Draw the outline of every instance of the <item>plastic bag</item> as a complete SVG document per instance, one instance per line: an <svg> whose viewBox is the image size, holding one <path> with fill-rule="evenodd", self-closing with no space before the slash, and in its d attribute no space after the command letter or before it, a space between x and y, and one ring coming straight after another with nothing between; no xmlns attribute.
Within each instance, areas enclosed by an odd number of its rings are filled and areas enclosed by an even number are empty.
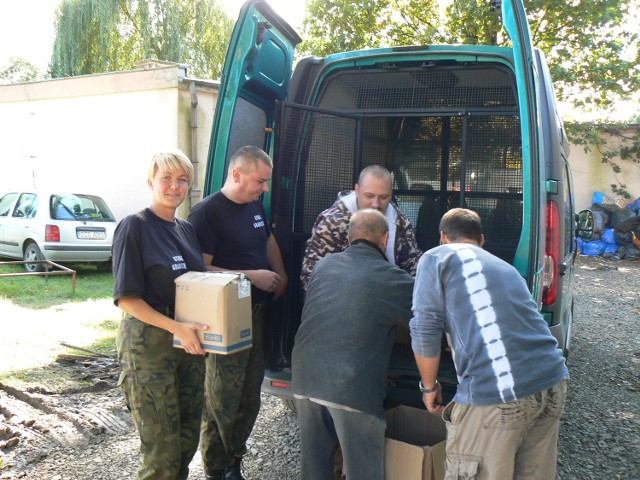
<svg viewBox="0 0 640 480"><path fill-rule="evenodd" d="M584 242L582 254L586 256L597 256L602 255L606 247L605 243L599 240L594 241Z"/></svg>
<svg viewBox="0 0 640 480"><path fill-rule="evenodd" d="M602 205L602 201L604 200L605 196L603 193L596 191L595 191L592 198L592 204L598 205Z"/></svg>
<svg viewBox="0 0 640 480"><path fill-rule="evenodd" d="M632 245L625 245L624 247L620 247L619 252L620 253L622 253L621 259L622 258L626 260L640 260L640 250L639 250Z"/></svg>
<svg viewBox="0 0 640 480"><path fill-rule="evenodd" d="M617 252L618 248L619 250L619 245L615 243L606 243L605 246L605 250L604 248L603 254L611 254Z"/></svg>
<svg viewBox="0 0 640 480"><path fill-rule="evenodd" d="M633 236L631 231L625 232L623 232L619 230L615 230L614 235L616 242L619 245L623 246L632 245L633 243Z"/></svg>
<svg viewBox="0 0 640 480"><path fill-rule="evenodd" d="M609 217L610 213L604 208L597 204L593 204L591 208L592 213L594 218L594 228L593 230L594 234L600 234L604 233L609 221Z"/></svg>
<svg viewBox="0 0 640 480"><path fill-rule="evenodd" d="M612 228L617 229L620 224L625 221L629 219L633 218L637 216L633 210L625 209L620 209L612 212L609 219L609 223Z"/></svg>
<svg viewBox="0 0 640 480"><path fill-rule="evenodd" d="M604 232L601 237L601 240L606 243L609 244L617 245L617 244L615 240L614 229L612 228L606 228Z"/></svg>

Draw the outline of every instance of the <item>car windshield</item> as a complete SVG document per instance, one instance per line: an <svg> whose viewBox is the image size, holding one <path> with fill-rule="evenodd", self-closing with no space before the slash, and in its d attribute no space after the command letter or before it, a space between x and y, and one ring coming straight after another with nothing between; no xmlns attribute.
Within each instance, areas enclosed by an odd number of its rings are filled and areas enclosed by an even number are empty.
<svg viewBox="0 0 640 480"><path fill-rule="evenodd" d="M90 195L76 194L56 194L51 196L50 201L50 210L51 218L55 220L111 221L115 221L113 215L104 201L99 197Z"/></svg>

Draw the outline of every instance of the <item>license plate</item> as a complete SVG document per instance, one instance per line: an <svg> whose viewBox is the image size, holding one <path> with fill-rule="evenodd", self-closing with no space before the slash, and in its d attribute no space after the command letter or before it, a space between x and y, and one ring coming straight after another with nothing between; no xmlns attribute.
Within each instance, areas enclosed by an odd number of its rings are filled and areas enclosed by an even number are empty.
<svg viewBox="0 0 640 480"><path fill-rule="evenodd" d="M103 240L106 238L106 233L103 231L97 231L79 230L81 231L77 231L77 238L80 239Z"/></svg>

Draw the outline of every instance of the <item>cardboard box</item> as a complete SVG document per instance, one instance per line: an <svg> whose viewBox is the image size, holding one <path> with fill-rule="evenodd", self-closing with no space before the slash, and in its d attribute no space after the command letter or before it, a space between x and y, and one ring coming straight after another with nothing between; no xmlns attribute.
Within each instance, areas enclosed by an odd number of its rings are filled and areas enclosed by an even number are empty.
<svg viewBox="0 0 640 480"><path fill-rule="evenodd" d="M198 330L197 333L203 348L207 353L229 354L250 348L252 344L252 311L250 282L242 274L235 272L188 272L175 279L176 287L175 320L182 322L200 323L208 326L208 330ZM181 342L174 337L173 345L181 348Z"/></svg>
<svg viewBox="0 0 640 480"><path fill-rule="evenodd" d="M446 427L440 415L432 414L425 410L403 406L399 406L386 411L385 415L387 423L385 446L385 480L444 480L444 475Z"/></svg>

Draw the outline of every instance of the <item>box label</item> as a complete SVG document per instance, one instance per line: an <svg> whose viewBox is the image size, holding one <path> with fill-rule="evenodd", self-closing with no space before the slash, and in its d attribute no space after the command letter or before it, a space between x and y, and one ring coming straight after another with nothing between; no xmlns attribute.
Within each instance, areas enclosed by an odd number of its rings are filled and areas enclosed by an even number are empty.
<svg viewBox="0 0 640 480"><path fill-rule="evenodd" d="M240 338L245 338L251 336L251 330L249 327L248 329L244 329L240 331Z"/></svg>
<svg viewBox="0 0 640 480"><path fill-rule="evenodd" d="M218 334L204 333L203 336L204 340L214 342L222 342L223 340L223 336L222 334Z"/></svg>
<svg viewBox="0 0 640 480"><path fill-rule="evenodd" d="M244 278L239 282L238 287L238 297L239 299L244 298L250 296L251 292L251 286L249 281L245 278Z"/></svg>

